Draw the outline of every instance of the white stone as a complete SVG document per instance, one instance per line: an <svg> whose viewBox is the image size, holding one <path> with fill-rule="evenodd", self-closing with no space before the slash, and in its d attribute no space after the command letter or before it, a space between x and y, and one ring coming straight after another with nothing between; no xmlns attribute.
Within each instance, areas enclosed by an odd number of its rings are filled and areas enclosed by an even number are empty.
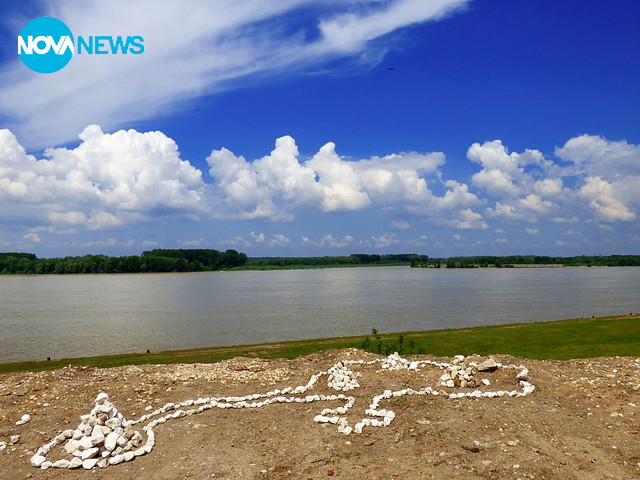
<svg viewBox="0 0 640 480"><path fill-rule="evenodd" d="M83 460L95 457L98 454L99 450L97 447L94 447L83 451L81 457Z"/></svg>
<svg viewBox="0 0 640 480"><path fill-rule="evenodd" d="M31 420L31 416L28 414L24 414L18 422L16 422L16 425L22 425L27 423Z"/></svg>
<svg viewBox="0 0 640 480"><path fill-rule="evenodd" d="M73 469L78 468L82 465L82 461L80 458L76 457L72 458L69 464L68 469Z"/></svg>
<svg viewBox="0 0 640 480"><path fill-rule="evenodd" d="M39 467L43 464L42 463L46 461L46 457L37 454L33 456L32 456L30 460L30 464L35 467Z"/></svg>
<svg viewBox="0 0 640 480"><path fill-rule="evenodd" d="M89 470L95 466L98 463L99 459L97 458L89 458L84 460L83 459L82 466L84 469Z"/></svg>
<svg viewBox="0 0 640 480"><path fill-rule="evenodd" d="M127 461L127 462L132 460L135 456L134 452L130 451L124 453L124 460Z"/></svg>
<svg viewBox="0 0 640 480"><path fill-rule="evenodd" d="M109 434L108 434L104 442L104 446L108 451L112 451L115 449L119 435L117 433L113 432Z"/></svg>
<svg viewBox="0 0 640 480"><path fill-rule="evenodd" d="M70 462L71 461L64 459L62 459L57 461L52 464L52 467L57 468L69 468Z"/></svg>
<svg viewBox="0 0 640 480"><path fill-rule="evenodd" d="M113 430L114 430L122 425L122 423L121 419L120 419L116 417L108 419L105 423L105 425Z"/></svg>
<svg viewBox="0 0 640 480"><path fill-rule="evenodd" d="M97 425L93 430L90 439L93 446L102 444L104 442L105 438L103 431L101 427L102 426Z"/></svg>
<svg viewBox="0 0 640 480"><path fill-rule="evenodd" d="M95 400L95 403L99 405L100 405L109 400L108 394L104 393L104 392L99 394L98 395Z"/></svg>
<svg viewBox="0 0 640 480"><path fill-rule="evenodd" d="M82 450L85 450L93 447L93 443L91 442L91 438L85 436L80 439L78 443L78 448Z"/></svg>
<svg viewBox="0 0 640 480"><path fill-rule="evenodd" d="M17 434L10 437L9 442L10 445L14 445L18 443L19 442L21 437L19 436L21 435Z"/></svg>
<svg viewBox="0 0 640 480"><path fill-rule="evenodd" d="M68 454L71 454L78 449L78 442L75 440L70 440L65 444L64 448L65 450Z"/></svg>
<svg viewBox="0 0 640 480"><path fill-rule="evenodd" d="M41 469L44 470L45 470L51 467L52 466L52 462L50 461L44 461L40 466Z"/></svg>
<svg viewBox="0 0 640 480"><path fill-rule="evenodd" d="M121 455L117 455L109 459L109 463L112 465L115 465L123 462L124 460L124 455L120 454Z"/></svg>
<svg viewBox="0 0 640 480"><path fill-rule="evenodd" d="M489 358L478 365L477 370L482 372L489 371L493 371L497 370L499 366L494 359L490 358Z"/></svg>

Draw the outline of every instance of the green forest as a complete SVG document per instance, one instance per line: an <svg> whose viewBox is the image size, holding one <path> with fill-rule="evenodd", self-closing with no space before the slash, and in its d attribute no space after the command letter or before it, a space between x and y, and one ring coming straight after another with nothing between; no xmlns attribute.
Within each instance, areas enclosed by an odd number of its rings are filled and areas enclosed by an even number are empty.
<svg viewBox="0 0 640 480"><path fill-rule="evenodd" d="M0 253L0 274L71 274L94 273L131 273L154 272L184 272L220 270L242 266L247 262L247 255L233 250L228 250L224 252L208 249L156 249L149 251L144 251L140 256L128 256L112 257L104 255L88 255L76 257L69 256L62 258L37 258L36 254L26 253Z"/></svg>
<svg viewBox="0 0 640 480"><path fill-rule="evenodd" d="M224 252L210 249L155 249L149 251L145 251L140 255L114 257L103 255L70 256L62 258L39 258L33 253L0 253L0 274L58 274L113 273L176 272L210 271L235 269L252 270L292 269L342 267L407 265L412 267L433 268L507 268L518 266L640 266L640 255L581 256L563 257L525 255L501 256L483 256L432 258L426 255L408 254L352 254L348 256L302 257L262 257L248 258L246 254L231 249Z"/></svg>
<svg viewBox="0 0 640 480"><path fill-rule="evenodd" d="M406 265L422 263L428 262L430 258L426 255L408 254L352 254L348 256L301 257L263 257L249 258L248 263L242 268L247 269L268 269L291 268L315 268L341 266L375 266Z"/></svg>
<svg viewBox="0 0 640 480"><path fill-rule="evenodd" d="M453 268L480 268L485 267L507 268L515 266L562 266L566 267L575 266L640 266L640 255L579 256L565 257L522 255L514 255L510 256L475 256L463 257L433 258L425 262L416 263L411 266L419 267L440 268L440 267Z"/></svg>

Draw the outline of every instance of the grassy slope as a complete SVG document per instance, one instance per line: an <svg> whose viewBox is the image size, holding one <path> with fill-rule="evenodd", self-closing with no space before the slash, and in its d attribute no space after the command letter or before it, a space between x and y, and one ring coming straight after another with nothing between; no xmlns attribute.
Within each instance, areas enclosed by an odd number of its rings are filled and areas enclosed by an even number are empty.
<svg viewBox="0 0 640 480"><path fill-rule="evenodd" d="M404 333L406 341L413 340L417 347L437 356L452 356L456 354L507 354L535 359L563 359L605 356L640 356L640 314L590 319L576 319L547 322ZM97 357L55 360L48 362L29 362L0 364L0 373L49 370L69 365L82 365L100 367L110 367L132 364L209 363L237 356L272 358L277 357L291 358L330 348L358 347L367 336L355 336L227 347L213 347L187 350L128 354ZM396 341L397 334L381 334L383 342L392 343Z"/></svg>

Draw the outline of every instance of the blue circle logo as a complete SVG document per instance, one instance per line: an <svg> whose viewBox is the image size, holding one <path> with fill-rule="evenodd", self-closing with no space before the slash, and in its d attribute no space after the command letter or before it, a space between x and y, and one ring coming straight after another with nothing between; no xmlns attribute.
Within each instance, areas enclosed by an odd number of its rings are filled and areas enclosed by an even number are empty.
<svg viewBox="0 0 640 480"><path fill-rule="evenodd" d="M52 17L40 17L28 22L18 34L18 53L24 64L32 70L41 73L50 73L57 72L68 64L74 53L75 49L73 37L71 31L64 22Z"/></svg>

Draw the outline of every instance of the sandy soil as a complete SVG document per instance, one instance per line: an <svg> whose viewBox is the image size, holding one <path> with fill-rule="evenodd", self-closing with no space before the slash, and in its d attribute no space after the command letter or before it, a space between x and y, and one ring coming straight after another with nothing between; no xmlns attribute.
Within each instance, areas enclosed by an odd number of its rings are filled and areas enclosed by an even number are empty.
<svg viewBox="0 0 640 480"><path fill-rule="evenodd" d="M585 479L640 479L640 358L604 358L568 361L536 361L503 356L492 357L505 364L526 365L537 391L525 397L447 399L442 396L404 396L383 401L380 406L395 411L396 419L387 427L366 427L361 435L343 435L335 425L314 423L313 419L323 408L336 408L340 402L274 404L254 409L211 409L195 415L172 420L155 427L156 445L152 452L126 463L89 470L38 469L28 464L37 449L64 430L76 428L81 416L91 411L96 394L104 391L126 419L135 419L168 403L208 396L245 395L306 384L310 376L344 359L370 360L378 357L356 350L325 351L291 361L238 358L216 364L157 366L133 366L105 369L70 367L52 372L0 375L0 441L10 445L0 451L0 477L8 479L234 479L329 478L356 479ZM359 388L346 393L355 397L357 402L346 416L351 425L363 418L372 398L385 390L420 389L428 385L451 391L464 391L459 387L448 390L437 385L442 371L432 366L415 371L387 371L376 365L351 367L360 373ZM477 375L490 381L491 386L481 386L486 391L519 389L515 370L501 370ZM333 394L324 376L308 394ZM70 457L59 445L47 456L53 460ZM33 416L25 425L14 425L24 413ZM14 435L21 435L16 444L8 444ZM411 359L435 359L425 355Z"/></svg>

